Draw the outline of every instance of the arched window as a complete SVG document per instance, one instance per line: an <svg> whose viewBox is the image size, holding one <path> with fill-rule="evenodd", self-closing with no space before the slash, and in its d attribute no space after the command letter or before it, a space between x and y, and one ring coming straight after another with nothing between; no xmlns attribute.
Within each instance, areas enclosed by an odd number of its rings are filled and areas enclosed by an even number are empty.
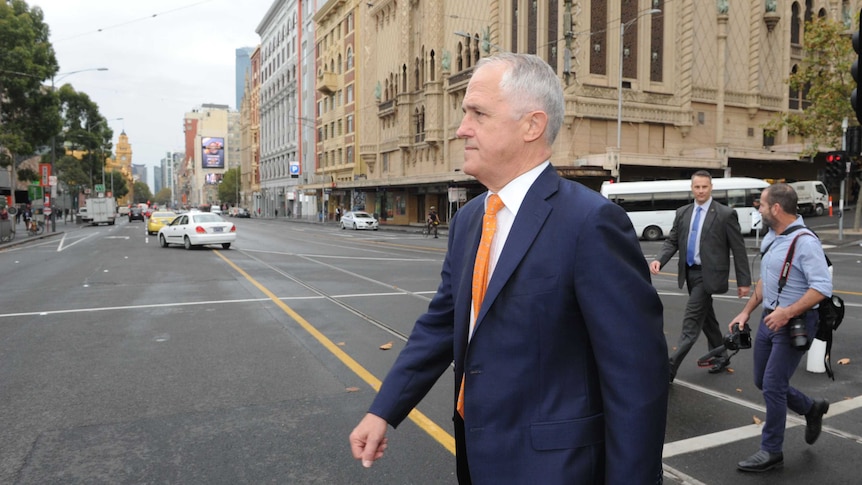
<svg viewBox="0 0 862 485"><path fill-rule="evenodd" d="M435 61L436 63L435 55L435 51L431 49L430 53L429 74L429 80L431 81L435 81L435 68L436 70Z"/></svg>
<svg viewBox="0 0 862 485"><path fill-rule="evenodd" d="M790 38L791 44L799 45L800 43L801 21L800 16L800 5L795 1L792 5L791 10L790 28L791 40Z"/></svg>
<svg viewBox="0 0 862 485"><path fill-rule="evenodd" d="M342 74L342 57L340 53L338 56L337 62L338 68L338 74Z"/></svg>
<svg viewBox="0 0 862 485"><path fill-rule="evenodd" d="M457 46L457 71L459 72L463 70L464 69L463 50L463 45L460 41Z"/></svg>
<svg viewBox="0 0 862 485"><path fill-rule="evenodd" d="M415 83L414 90L419 92L421 86L420 71L420 61L417 57L414 61L414 85Z"/></svg>
<svg viewBox="0 0 862 485"><path fill-rule="evenodd" d="M347 55L347 65L346 69L349 70L353 69L353 55L352 48L348 46Z"/></svg>
<svg viewBox="0 0 862 485"><path fill-rule="evenodd" d="M789 88L788 103L788 108L792 110L796 110L800 109L800 92L792 86ZM791 76L797 73L798 69L798 65L793 65L791 72Z"/></svg>

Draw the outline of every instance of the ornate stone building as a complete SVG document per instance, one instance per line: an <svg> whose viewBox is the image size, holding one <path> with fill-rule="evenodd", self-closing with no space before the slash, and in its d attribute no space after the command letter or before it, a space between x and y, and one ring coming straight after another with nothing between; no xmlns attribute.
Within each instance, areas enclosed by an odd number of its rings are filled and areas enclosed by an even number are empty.
<svg viewBox="0 0 862 485"><path fill-rule="evenodd" d="M435 204L447 219L463 201L485 190L461 171L464 144L455 136L461 117L461 101L477 60L501 50L534 53L547 60L558 73L566 97L566 115L551 160L561 174L597 187L601 181L687 178L696 169L708 169L718 176L813 179L822 173L822 161L799 158L804 142L785 132L767 133L763 126L778 113L806 107L805 92L790 92L785 79L803 63L803 22L817 15L848 23L861 3L857 0L617 0L470 0L329 0L317 14L317 183L305 187L333 193L331 201L376 212L384 223L413 223L423 220L428 207Z"/></svg>
<svg viewBox="0 0 862 485"><path fill-rule="evenodd" d="M117 206L129 205L132 201L134 180L132 174L132 147L129 141L126 132L122 131L118 138L115 150L115 158L106 158L106 170L110 172L115 172L121 175L129 189L126 195L117 199Z"/></svg>

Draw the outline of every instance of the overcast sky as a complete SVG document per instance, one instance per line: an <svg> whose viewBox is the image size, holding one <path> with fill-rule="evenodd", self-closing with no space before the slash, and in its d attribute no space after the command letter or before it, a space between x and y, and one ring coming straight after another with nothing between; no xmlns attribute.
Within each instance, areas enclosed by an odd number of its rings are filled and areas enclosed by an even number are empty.
<svg viewBox="0 0 862 485"><path fill-rule="evenodd" d="M235 110L235 49L256 46L260 40L255 31L274 0L148 0L141 2L106 0L27 0L30 6L39 6L44 12L59 65L56 85L72 84L76 90L87 93L107 119L124 118L108 122L114 133L113 146L124 129L132 146L133 163L148 165L148 183L152 188L154 168L168 151L184 151L183 114L204 103L226 104ZM63 73L101 67L109 68L106 72L82 72L64 77Z"/></svg>

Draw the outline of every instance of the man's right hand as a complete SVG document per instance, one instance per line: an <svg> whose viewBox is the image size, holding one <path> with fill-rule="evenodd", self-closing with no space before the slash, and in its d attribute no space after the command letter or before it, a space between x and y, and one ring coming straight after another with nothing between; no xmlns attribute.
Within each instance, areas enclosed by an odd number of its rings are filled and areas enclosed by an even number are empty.
<svg viewBox="0 0 862 485"><path fill-rule="evenodd" d="M371 467L374 461L382 457L388 445L388 439L385 435L387 430L388 425L385 420L373 414L368 413L351 433L349 439L352 453L354 458L362 461L362 465L366 468Z"/></svg>
<svg viewBox="0 0 862 485"><path fill-rule="evenodd" d="M661 264L659 261L655 260L649 263L650 272L654 275L657 275L659 272L661 268Z"/></svg>

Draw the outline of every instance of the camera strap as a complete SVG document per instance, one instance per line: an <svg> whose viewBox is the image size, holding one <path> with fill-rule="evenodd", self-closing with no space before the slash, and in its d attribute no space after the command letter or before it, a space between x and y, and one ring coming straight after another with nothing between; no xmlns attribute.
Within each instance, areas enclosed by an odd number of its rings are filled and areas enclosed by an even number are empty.
<svg viewBox="0 0 862 485"><path fill-rule="evenodd" d="M784 261L781 271L778 283L779 289L778 291L780 296L781 291L785 285L791 268L792 261L795 251L796 241L802 236L807 235L815 237L813 234L807 232L803 232L794 237L793 241L791 243Z"/></svg>

